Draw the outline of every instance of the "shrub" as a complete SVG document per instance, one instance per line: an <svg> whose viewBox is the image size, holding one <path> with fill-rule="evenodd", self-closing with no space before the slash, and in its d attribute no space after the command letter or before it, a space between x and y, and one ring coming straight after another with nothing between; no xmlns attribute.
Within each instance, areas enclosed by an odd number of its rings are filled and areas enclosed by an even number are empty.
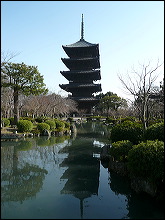
<svg viewBox="0 0 165 220"><path fill-rule="evenodd" d="M35 120L36 122L41 123L46 121L47 119L47 117L45 116L39 116L41 117L37 117Z"/></svg>
<svg viewBox="0 0 165 220"><path fill-rule="evenodd" d="M50 127L51 131L52 130L56 128L56 124L54 120L46 120L45 123L47 123Z"/></svg>
<svg viewBox="0 0 165 220"><path fill-rule="evenodd" d="M7 118L10 120L10 125L14 125L14 117Z"/></svg>
<svg viewBox="0 0 165 220"><path fill-rule="evenodd" d="M70 123L65 121L64 120L65 127L66 129L70 129Z"/></svg>
<svg viewBox="0 0 165 220"><path fill-rule="evenodd" d="M20 132L30 132L33 128L33 123L31 121L25 120L19 120L17 124L18 130Z"/></svg>
<svg viewBox="0 0 165 220"><path fill-rule="evenodd" d="M113 157L114 157L115 160L122 161L127 161L127 158L129 150L132 149L133 143L128 140L125 140L121 141L113 142L111 148L109 150L110 155Z"/></svg>
<svg viewBox="0 0 165 220"><path fill-rule="evenodd" d="M157 141L159 140L153 141L149 140L145 142L141 142L140 144L136 145L134 145L132 149L128 152L128 168L132 174L142 177L148 177L149 179L156 180L162 180L164 177L164 142L162 141Z"/></svg>
<svg viewBox="0 0 165 220"><path fill-rule="evenodd" d="M143 134L144 130L141 124L137 123L138 122L125 121L124 123L118 124L113 127L112 126L111 133L111 138L112 142L114 142L124 140L128 140L132 142L134 144L138 144L140 140L141 142L143 139Z"/></svg>
<svg viewBox="0 0 165 220"><path fill-rule="evenodd" d="M61 121L57 119L54 119L55 123L56 123L56 127L57 129L60 128L64 129L65 125L64 122Z"/></svg>
<svg viewBox="0 0 165 220"><path fill-rule="evenodd" d="M44 123L38 123L37 126L37 130L40 130L38 131L43 132L43 130L50 130L50 125L46 123L42 122Z"/></svg>
<svg viewBox="0 0 165 220"><path fill-rule="evenodd" d="M73 122L73 120L74 122L73 117L69 117L67 120L70 122Z"/></svg>
<svg viewBox="0 0 165 220"><path fill-rule="evenodd" d="M6 118L2 118L2 122L5 128L6 127L10 125L10 120Z"/></svg>
<svg viewBox="0 0 165 220"><path fill-rule="evenodd" d="M149 127L150 126L154 124L164 122L164 119L162 119L152 118L154 119L150 119L148 123Z"/></svg>
<svg viewBox="0 0 165 220"><path fill-rule="evenodd" d="M131 116L128 116L123 118L119 118L116 120L120 123L122 123L126 121L130 121L135 122L136 120L136 118Z"/></svg>
<svg viewBox="0 0 165 220"><path fill-rule="evenodd" d="M65 130L63 129L65 128L59 127L55 130L58 132L61 132Z"/></svg>
<svg viewBox="0 0 165 220"><path fill-rule="evenodd" d="M27 120L33 122L31 123L35 122L35 119L34 118L25 116L26 117L20 117L20 120Z"/></svg>
<svg viewBox="0 0 165 220"><path fill-rule="evenodd" d="M162 121L161 123L151 124L153 125L149 126L145 132L145 139L148 140L154 140L158 139L160 141L164 141L164 124Z"/></svg>
<svg viewBox="0 0 165 220"><path fill-rule="evenodd" d="M117 120L116 119L111 117L107 117L106 120L107 124L108 123L116 124Z"/></svg>

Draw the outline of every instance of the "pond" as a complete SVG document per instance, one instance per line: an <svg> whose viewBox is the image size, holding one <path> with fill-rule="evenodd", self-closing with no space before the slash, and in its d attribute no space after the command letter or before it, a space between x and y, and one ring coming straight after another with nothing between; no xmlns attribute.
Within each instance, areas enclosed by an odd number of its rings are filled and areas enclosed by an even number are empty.
<svg viewBox="0 0 165 220"><path fill-rule="evenodd" d="M108 137L109 133L104 125L98 122L90 122L77 124L76 125L78 133L73 136L51 137L43 137L27 138L23 140L13 141L1 141L1 219L164 219L164 211L148 194L136 194L131 188L128 180L112 172L109 172L105 164L102 164L99 158L102 146L110 143Z"/></svg>

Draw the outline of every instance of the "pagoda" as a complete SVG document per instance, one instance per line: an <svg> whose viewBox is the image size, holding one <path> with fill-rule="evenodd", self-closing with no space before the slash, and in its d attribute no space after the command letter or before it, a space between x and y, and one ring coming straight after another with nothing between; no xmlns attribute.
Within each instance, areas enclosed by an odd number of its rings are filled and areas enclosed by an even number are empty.
<svg viewBox="0 0 165 220"><path fill-rule="evenodd" d="M84 113L91 114L92 107L96 105L99 101L99 98L94 97L94 93L102 92L101 85L93 82L101 79L100 71L99 48L99 44L90 43L84 40L84 30L83 15L82 13L81 32L81 39L75 43L68 45L62 45L62 47L69 58L61 58L62 61L66 66L69 70L67 71L59 71L69 82L68 84L59 84L60 88L72 94L67 96L74 100L78 103L78 110L84 110Z"/></svg>

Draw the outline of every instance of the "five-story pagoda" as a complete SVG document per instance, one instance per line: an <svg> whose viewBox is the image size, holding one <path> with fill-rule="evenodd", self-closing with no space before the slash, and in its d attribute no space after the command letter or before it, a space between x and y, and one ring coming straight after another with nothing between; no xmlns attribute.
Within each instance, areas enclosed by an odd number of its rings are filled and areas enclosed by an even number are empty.
<svg viewBox="0 0 165 220"><path fill-rule="evenodd" d="M68 96L73 100L77 101L79 110L85 110L86 113L90 114L92 107L96 105L100 100L94 96L94 92L95 93L102 91L101 85L93 82L101 79L100 71L99 50L99 44L93 44L88 42L84 40L84 29L83 16L82 14L81 31L81 39L75 43L66 46L62 46L69 58L61 58L62 61L70 71L59 71L69 82L69 84L59 84L60 88L73 94Z"/></svg>

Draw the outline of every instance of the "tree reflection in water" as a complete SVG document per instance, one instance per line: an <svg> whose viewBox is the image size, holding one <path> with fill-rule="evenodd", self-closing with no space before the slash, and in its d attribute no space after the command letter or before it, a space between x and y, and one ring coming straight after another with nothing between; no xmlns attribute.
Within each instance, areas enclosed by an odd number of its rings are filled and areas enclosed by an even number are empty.
<svg viewBox="0 0 165 220"><path fill-rule="evenodd" d="M45 174L47 174L47 170L43 169L36 165L31 165L27 163L23 164L19 163L19 159L18 152L22 150L24 151L29 150L32 146L32 142L30 141L22 140L24 141L15 142L11 142L2 144L1 152L2 156L1 171L1 201L2 203L8 201L17 201L21 203L25 200L33 197L41 190L44 178L45 178ZM4 155L3 150L9 154L4 153ZM7 146L6 147L3 145L7 144Z"/></svg>
<svg viewBox="0 0 165 220"><path fill-rule="evenodd" d="M162 212L155 208L150 199L144 195L137 195L132 192L128 180L112 172L108 172L107 164L103 163L100 167L99 155L101 151L102 144L109 144L110 142L106 135L106 129L99 123L87 123L77 125L78 133L70 137L43 137L27 138L21 141L9 141L1 142L1 186L2 218L9 218L22 219L26 218L33 219L49 219L68 218L73 219L87 217L87 218L106 219L116 218L120 219L125 218L130 219L162 217Z"/></svg>
<svg viewBox="0 0 165 220"><path fill-rule="evenodd" d="M6 202L17 201L21 203L25 200L36 196L37 192L39 192L42 188L43 183L45 176L48 172L45 168L49 162L52 157L54 161L58 163L58 161L57 152L60 148L55 147L57 144L62 143L70 137L64 136L62 137L40 137L35 139L31 138L25 140L13 141L2 141L1 144L1 203ZM40 166L35 163L40 157ZM50 146L54 146L49 148L46 148ZM30 163L26 161L29 159ZM24 151L24 154L20 153Z"/></svg>

